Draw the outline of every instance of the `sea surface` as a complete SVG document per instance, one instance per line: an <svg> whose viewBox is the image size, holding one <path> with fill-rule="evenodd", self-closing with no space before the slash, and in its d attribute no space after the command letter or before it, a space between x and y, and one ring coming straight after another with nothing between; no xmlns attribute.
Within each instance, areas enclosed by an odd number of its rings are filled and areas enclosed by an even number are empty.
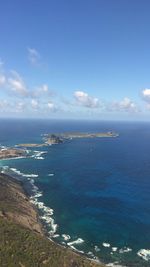
<svg viewBox="0 0 150 267"><path fill-rule="evenodd" d="M39 209L40 216L48 232L48 237L65 246L69 246L93 259L102 261L112 266L132 266L139 267L150 266L150 150L150 123L142 122L133 122L75 121L39 120L19 120L0 119L0 142L1 146L13 146L20 143L40 143L44 133L59 133L71 131L88 132L114 131L119 133L119 137L113 138L94 138L76 139L68 140L64 143L47 147L37 148L33 148L30 152L32 156L25 158L6 160L0 160L0 166L3 171L12 175L24 181L26 187L31 195L31 200Z"/></svg>

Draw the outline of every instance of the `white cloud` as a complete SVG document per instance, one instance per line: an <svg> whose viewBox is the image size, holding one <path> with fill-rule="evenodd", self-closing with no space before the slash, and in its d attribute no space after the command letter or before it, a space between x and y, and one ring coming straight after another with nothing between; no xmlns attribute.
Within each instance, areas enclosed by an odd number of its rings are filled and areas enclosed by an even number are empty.
<svg viewBox="0 0 150 267"><path fill-rule="evenodd" d="M100 103L99 104L99 99L94 97L89 96L88 94L82 91L76 91L74 92L74 96L75 98L77 103L82 106L89 108L98 108Z"/></svg>
<svg viewBox="0 0 150 267"><path fill-rule="evenodd" d="M146 88L142 90L142 99L147 103L146 108L148 110L150 110L150 89Z"/></svg>
<svg viewBox="0 0 150 267"><path fill-rule="evenodd" d="M146 102L150 102L150 89L146 88L147 89L143 89L142 94L143 98Z"/></svg>
<svg viewBox="0 0 150 267"><path fill-rule="evenodd" d="M22 112L23 112L25 108L25 103L21 102L19 102L15 104L15 109L14 107L15 112L19 112L17 113Z"/></svg>
<svg viewBox="0 0 150 267"><path fill-rule="evenodd" d="M48 90L48 85L47 84L43 84L41 87L41 90L44 92L48 92L49 88Z"/></svg>
<svg viewBox="0 0 150 267"><path fill-rule="evenodd" d="M126 97L124 99L118 102L113 102L110 106L109 110L116 111L132 112L138 112L138 108L137 106L130 98Z"/></svg>
<svg viewBox="0 0 150 267"><path fill-rule="evenodd" d="M50 91L48 85L46 84L44 84L34 90L32 93L33 97L37 98L53 96L54 94L54 92Z"/></svg>
<svg viewBox="0 0 150 267"><path fill-rule="evenodd" d="M53 111L51 112L55 112L59 110L58 109L54 103L50 102L48 102L47 105L48 110Z"/></svg>
<svg viewBox="0 0 150 267"><path fill-rule="evenodd" d="M28 58L31 64L34 65L39 65L40 59L40 55L38 51L36 49L32 48L28 48Z"/></svg>
<svg viewBox="0 0 150 267"><path fill-rule="evenodd" d="M31 101L31 107L36 110L39 108L39 104L37 100L33 99Z"/></svg>
<svg viewBox="0 0 150 267"><path fill-rule="evenodd" d="M20 75L15 71L12 71L13 78L9 78L8 81L8 82L10 89L18 95L23 97L28 96L28 91L24 82Z"/></svg>
<svg viewBox="0 0 150 267"><path fill-rule="evenodd" d="M1 74L0 75L0 86L2 86L6 84L6 79L5 75Z"/></svg>

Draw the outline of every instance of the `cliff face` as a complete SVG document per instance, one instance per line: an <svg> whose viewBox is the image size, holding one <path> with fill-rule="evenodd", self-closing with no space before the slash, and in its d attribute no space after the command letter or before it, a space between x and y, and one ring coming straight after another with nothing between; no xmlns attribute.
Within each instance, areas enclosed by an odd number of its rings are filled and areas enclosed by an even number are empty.
<svg viewBox="0 0 150 267"><path fill-rule="evenodd" d="M7 176L8 175L1 174L0 177L0 216L4 218L11 219L15 222L20 224L25 227L42 235L42 227L40 223L38 222L37 213L35 209L31 204L22 187L20 182L13 179Z"/></svg>
<svg viewBox="0 0 150 267"><path fill-rule="evenodd" d="M42 231L42 227L37 217L37 213L34 207L30 202L28 197L25 193L21 185L21 183L6 175L0 173L0 266L3 267L60 267L98 267L103 266L90 261L85 258L78 255L68 249L61 247L53 242L49 241L44 235Z"/></svg>

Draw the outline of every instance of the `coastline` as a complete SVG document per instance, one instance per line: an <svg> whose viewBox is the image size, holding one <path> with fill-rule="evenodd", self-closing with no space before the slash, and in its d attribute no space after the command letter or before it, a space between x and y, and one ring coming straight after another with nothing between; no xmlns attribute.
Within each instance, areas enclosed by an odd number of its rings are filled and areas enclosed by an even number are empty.
<svg viewBox="0 0 150 267"><path fill-rule="evenodd" d="M13 220L14 222L18 223L31 230L41 235L42 236L44 236L44 229L39 219L38 212L36 208L30 201L29 196L23 185L23 182L15 178L3 173L0 173L1 183L0 185L4 192L2 193L1 194L0 204L1 212L0 216L7 219Z"/></svg>
<svg viewBox="0 0 150 267"><path fill-rule="evenodd" d="M7 188L5 194L1 197L0 202L0 219L2 219L14 222L18 225L20 225L24 227L39 236L46 239L49 243L49 245L53 244L57 247L64 251L65 250L74 255L74 257L81 257L83 261L84 260L87 261L87 265L89 263L90 264L86 266L90 266L97 267L95 266L103 267L104 265L100 262L98 263L95 261L89 258L85 255L81 255L81 253L77 251L72 250L70 247L64 246L60 244L49 238L48 239L48 234L44 225L40 217L39 211L37 207L32 203L30 194L26 188L26 182L18 180L18 179L9 175L0 172L0 192L2 186ZM6 209L8 208L4 205L4 199L6 203L7 201L6 196L8 192L7 191L8 189L9 193L8 206L10 205L10 210ZM13 203L14 201L15 205L14 207ZM81 265L76 265L79 266Z"/></svg>
<svg viewBox="0 0 150 267"><path fill-rule="evenodd" d="M30 202L37 214L37 220L40 226L42 231L42 235L46 237L49 241L54 243L61 248L65 249L70 251L76 255L78 255L82 257L85 257L88 261L92 262L97 263L99 267L105 267L104 263L100 262L100 260L93 259L88 257L86 253L83 253L83 252L76 249L75 248L74 246L69 246L66 244L61 244L53 239L53 234L54 236L57 226L54 222L54 230L48 231L47 228L46 224L48 224L48 222L45 222L45 218L43 221L42 217L46 217L44 216L41 217L40 213L40 209L43 208L43 204L41 208L41 202L36 201L38 202L36 203L40 203L40 207L38 207L33 199L38 197L42 195L41 194L38 190L38 189L34 184L34 183L33 179L28 178L29 181L25 181L21 181L21 185L26 195L29 199ZM32 188L32 192L36 193L34 194L36 195L31 195L28 191L26 187L26 183L27 183L30 182L30 184ZM51 217L53 214L53 210L50 208L46 207L46 211L47 209L49 214ZM53 225L50 226L53 228ZM52 217L51 220L53 220ZM13 179L15 179L14 177Z"/></svg>

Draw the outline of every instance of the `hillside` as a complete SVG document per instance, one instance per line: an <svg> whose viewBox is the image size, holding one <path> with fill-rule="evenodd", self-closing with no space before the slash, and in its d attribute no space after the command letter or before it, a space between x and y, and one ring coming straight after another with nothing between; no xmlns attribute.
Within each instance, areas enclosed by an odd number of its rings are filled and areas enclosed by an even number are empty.
<svg viewBox="0 0 150 267"><path fill-rule="evenodd" d="M35 209L29 201L28 197L25 193L22 187L21 183L6 175L0 173L0 243L0 266L13 267L82 267L99 267L104 265L100 264L97 264L75 253L69 249L61 247L53 242L48 240L44 235L42 230L42 226L38 220L37 213Z"/></svg>

